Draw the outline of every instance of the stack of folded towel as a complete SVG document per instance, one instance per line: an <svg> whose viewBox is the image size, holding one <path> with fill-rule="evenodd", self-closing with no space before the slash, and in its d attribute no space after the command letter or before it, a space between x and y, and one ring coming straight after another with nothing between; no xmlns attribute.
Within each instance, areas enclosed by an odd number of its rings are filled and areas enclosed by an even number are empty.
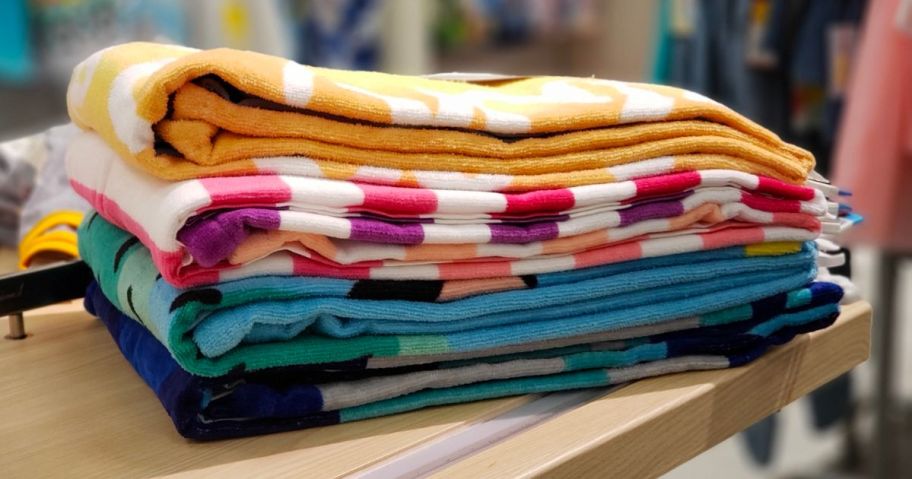
<svg viewBox="0 0 912 479"><path fill-rule="evenodd" d="M182 435L202 439L233 437L351 421L430 406L518 394L603 386L666 373L738 366L801 334L834 322L844 290L833 282L816 281L819 265L834 266L836 257L822 253L815 240L824 233L835 236L851 219L840 219L835 187L806 180L815 163L810 155L706 97L675 88L583 78L510 78L478 83L313 68L257 53L227 50L202 51L155 44L127 44L100 51L76 67L67 95L71 119L82 128L66 156L71 185L95 207L79 229L80 253L96 274L85 303L107 326L125 356L156 393Z"/></svg>

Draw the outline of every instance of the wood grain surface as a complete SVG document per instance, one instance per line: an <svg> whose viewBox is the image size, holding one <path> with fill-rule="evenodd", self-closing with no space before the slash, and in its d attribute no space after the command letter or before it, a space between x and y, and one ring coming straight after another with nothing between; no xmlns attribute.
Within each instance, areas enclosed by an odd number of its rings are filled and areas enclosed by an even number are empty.
<svg viewBox="0 0 912 479"><path fill-rule="evenodd" d="M23 341L0 340L0 412L0 469L2 477L148 477L178 473L183 477L339 477L356 472L382 461L407 453L410 448L503 413L533 399L528 396L435 408L373 420L253 438L204 443L181 439L152 392L123 359L101 324L82 311L76 303L29 313L26 326L31 336ZM870 308L865 302L847 306L840 320L829 329L802 336L746 367L729 370L679 374L640 381L540 424L437 472L440 477L522 477L542 475L570 477L649 477L665 472L867 359L869 350Z"/></svg>

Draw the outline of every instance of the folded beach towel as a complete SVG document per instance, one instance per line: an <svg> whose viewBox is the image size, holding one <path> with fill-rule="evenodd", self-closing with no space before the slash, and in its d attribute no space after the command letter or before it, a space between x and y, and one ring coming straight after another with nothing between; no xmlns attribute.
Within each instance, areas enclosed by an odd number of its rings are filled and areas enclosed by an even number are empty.
<svg viewBox="0 0 912 479"><path fill-rule="evenodd" d="M314 277L262 276L181 291L163 281L147 250L134 237L94 215L80 227L80 251L108 298L121 310L146 326L168 347L186 370L205 376L221 375L236 368L251 370L288 365L351 362L373 357L417 356L469 352L600 333L701 315L800 287L816 277L816 248L813 243L750 246L681 256L661 256L648 260L520 278L524 288L467 296L445 302L402 300L406 293L388 294L398 288L392 281L379 283L385 291L379 295L373 283ZM459 283L431 283L423 286L427 291ZM406 282L399 287L413 289L418 282Z"/></svg>
<svg viewBox="0 0 912 479"><path fill-rule="evenodd" d="M834 209L820 191L734 171L720 170L683 173L610 184L516 194L369 186L350 182L270 175L165 182L151 178L125 164L96 135L86 134L76 140L67 161L73 187L108 219L137 235L148 248L167 281L179 286L196 285L260 274L313 274L350 278L447 279L512 275L511 270L539 273L639 257L640 249L656 254L765 241L810 239L829 227ZM675 230L691 235L674 245L605 248L647 234L664 234ZM85 155L95 158L98 167L84 168L74 158ZM752 223L769 227L735 232L726 229ZM268 255L284 249L296 254ZM473 214L489 217L465 220ZM507 215L518 215L518 222Z"/></svg>
<svg viewBox="0 0 912 479"><path fill-rule="evenodd" d="M665 203L651 211L637 210L657 216L627 225L594 228L585 221L534 223L527 226L498 227L468 235L465 242L405 245L382 241L383 232L396 236L397 227L378 226L374 232L379 237L371 241L341 239L303 232L274 230L266 231L240 226L238 235L225 238L237 225L223 226L202 221L182 230L177 237L196 263L204 267L211 267L226 259L233 265L243 265L279 250L288 250L331 265L354 265L360 262L399 260L401 264L414 263L452 263L465 260L508 258L526 258L538 256L577 253L631 240L661 235L669 236L747 227L751 224L766 224L818 232L822 228L819 220L806 214L770 213L752 209L741 203L716 204L712 203L699 205L681 215L662 217L672 211L690 206ZM225 243L231 244L231 239L247 235L227 257L219 254Z"/></svg>
<svg viewBox="0 0 912 479"><path fill-rule="evenodd" d="M204 440L260 434L353 421L431 406L505 396L611 385L651 376L691 370L737 367L759 357L768 347L789 341L794 335L829 326L838 314L839 287L828 283L814 283L806 287L740 307L754 310L751 316L741 321L627 340L558 347L528 353L506 354L479 359L426 364L417 368L388 369L360 377L343 372L314 372L291 367L254 372L235 372L212 379L191 374L182 369L169 352L146 328L123 315L109 302L94 283L86 295L86 308L104 322L121 351L159 398L181 435Z"/></svg>
<svg viewBox="0 0 912 479"><path fill-rule="evenodd" d="M259 173L277 173L422 187L454 187L465 182L480 190L513 191L613 182L635 163L653 159L665 172L716 168L735 169L801 184L813 167L814 157L724 106L695 93L670 87L584 78L552 77L526 78L479 84L367 72L349 72L303 66L287 60L251 52L222 49L206 51L148 43L129 43L97 52L75 68L66 97L70 116L80 127L97 132L124 158L157 177L172 179ZM88 167L94 159L83 157Z"/></svg>
<svg viewBox="0 0 912 479"><path fill-rule="evenodd" d="M300 242L316 242L324 244L332 251L345 250L357 258L357 249L379 246L395 251L392 256L342 260L343 263L381 259L406 259L416 257L453 261L462 257L435 256L428 250L450 250L452 244L464 248L479 244L524 244L528 250L550 251L542 243L562 238L571 238L595 232L610 242L618 242L646 234L676 231L697 225L708 226L732 220L743 223L770 224L820 231L821 221L809 212L823 216L825 209L820 205L799 202L800 213L790 212L795 202L751 197L736 189L720 190L700 189L686 198L633 204L619 211L587 212L551 219L514 222L445 224L432 220L413 222L392 221L366 216L348 218L275 209L243 208L219 211L207 215L190 218L178 233L177 238L194 261L204 267L210 267L228 258L239 248L245 246L255 250L262 256L277 250L285 243ZM750 207L754 200L761 205L765 210ZM233 260L233 265L245 262Z"/></svg>
<svg viewBox="0 0 912 479"><path fill-rule="evenodd" d="M754 226L724 222L712 228L692 228L672 233L646 234L628 242L613 243L601 232L545 242L540 245L505 245L467 245L471 248L454 248L454 256L474 259L429 262L433 248L414 248L415 261L390 260L362 261L345 264L334 261L334 250L320 245L314 248L316 255L294 245L287 247L296 253L278 252L240 266L221 264L208 268L193 264L181 265L176 256L166 257L152 253L152 259L166 282L178 287L199 286L267 275L280 276L316 276L332 278L390 280L453 280L486 279L556 272L611 264L626 261L699 251L707 251L732 246L749 245L752 251L764 251L769 243L808 241L815 239L819 233L809 229L775 226ZM363 252L369 254L384 254L389 249L381 245L375 245ZM96 214L92 214L88 222L108 222ZM518 258L491 257L487 254L513 255Z"/></svg>

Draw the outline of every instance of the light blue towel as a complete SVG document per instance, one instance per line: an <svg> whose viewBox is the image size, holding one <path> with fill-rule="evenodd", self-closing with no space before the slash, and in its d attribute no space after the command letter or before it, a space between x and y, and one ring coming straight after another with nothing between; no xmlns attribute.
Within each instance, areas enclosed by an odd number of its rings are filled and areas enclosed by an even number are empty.
<svg viewBox="0 0 912 479"><path fill-rule="evenodd" d="M92 213L80 229L81 255L93 269L104 294L122 311L142 323L167 346L186 370L205 376L218 376L241 366L249 370L299 364L316 364L363 360L370 358L433 355L491 350L543 341L592 335L712 313L803 286L814 279L816 251L812 243L806 243L799 252L773 257L751 257L746 247L689 254L686 261L674 256L594 268L590 271L539 275L534 288L484 294L448 302L354 299L349 296L355 281L308 277L258 277L179 291L161 279L147 249L135 238Z"/></svg>

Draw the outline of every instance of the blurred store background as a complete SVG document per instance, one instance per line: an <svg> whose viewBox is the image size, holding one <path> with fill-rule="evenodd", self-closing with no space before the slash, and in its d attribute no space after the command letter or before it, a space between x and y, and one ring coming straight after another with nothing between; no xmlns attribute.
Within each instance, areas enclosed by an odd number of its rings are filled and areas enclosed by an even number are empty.
<svg viewBox="0 0 912 479"><path fill-rule="evenodd" d="M878 309L875 360L670 473L668 477L912 477L912 417L906 411L912 397L912 344L910 274L905 254L912 250L912 222L905 206L912 203L907 181L912 173L912 0L331 0L5 0L0 5L0 141L36 134L66 122L65 88L74 64L107 45L136 40L178 43L201 48L225 46L284 56L310 65L416 74L439 72L488 72L520 75L543 74L586 76L673 84L698 91L728 105L816 154L819 171L854 191L856 207L867 219L852 249L852 277ZM36 189L43 168L54 169L51 135L0 143L0 261L7 272L15 268L20 209Z"/></svg>

